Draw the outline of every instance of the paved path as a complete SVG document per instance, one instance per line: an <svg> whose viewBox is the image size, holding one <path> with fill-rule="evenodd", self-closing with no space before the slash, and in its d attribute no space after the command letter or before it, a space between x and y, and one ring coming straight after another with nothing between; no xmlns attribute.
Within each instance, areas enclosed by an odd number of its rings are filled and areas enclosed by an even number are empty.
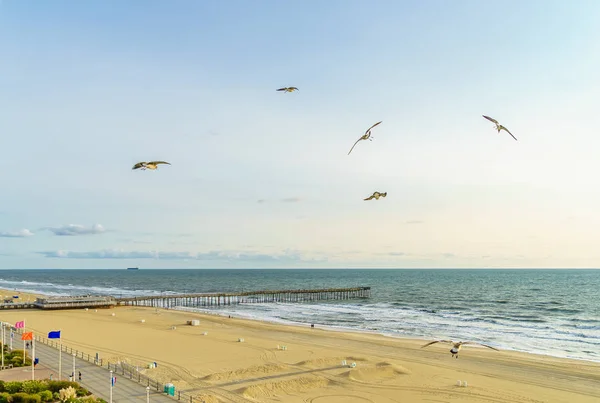
<svg viewBox="0 0 600 403"><path fill-rule="evenodd" d="M82 359L76 357L75 366L75 373L77 379L78 371L82 371L82 381L79 383L95 395L109 402L110 384L110 373L105 367L100 367ZM119 375L116 375L117 379L116 385L113 389L113 403L146 402L146 386ZM35 356L40 359L40 363L54 372L53 379L57 381L59 353L57 349L47 346L41 343L36 343L35 348ZM68 380L69 375L73 372L73 356L63 351L62 356L62 380ZM169 397L155 389L150 389L150 402L155 403L174 403L175 399Z"/></svg>

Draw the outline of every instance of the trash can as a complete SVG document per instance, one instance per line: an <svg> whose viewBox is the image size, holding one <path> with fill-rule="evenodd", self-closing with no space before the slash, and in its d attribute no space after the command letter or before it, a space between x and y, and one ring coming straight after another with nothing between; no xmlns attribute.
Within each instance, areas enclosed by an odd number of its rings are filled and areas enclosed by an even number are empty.
<svg viewBox="0 0 600 403"><path fill-rule="evenodd" d="M164 393L166 393L171 396L175 396L175 386L171 383L169 383L164 386Z"/></svg>

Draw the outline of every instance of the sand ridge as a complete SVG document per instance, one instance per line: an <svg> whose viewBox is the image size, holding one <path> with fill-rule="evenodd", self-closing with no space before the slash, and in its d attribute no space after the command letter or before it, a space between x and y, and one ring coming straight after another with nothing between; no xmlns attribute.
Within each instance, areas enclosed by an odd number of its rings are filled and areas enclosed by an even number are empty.
<svg viewBox="0 0 600 403"><path fill-rule="evenodd" d="M301 393L311 390L326 387L330 382L329 380L317 377L302 376L294 379L271 382L265 382L257 384L236 391L247 398L258 401L264 401L265 398L271 398L278 397L282 395L289 395Z"/></svg>
<svg viewBox="0 0 600 403"><path fill-rule="evenodd" d="M240 380L240 379L257 378L276 373L284 372L291 370L288 366L280 364L267 364L263 365L256 365L245 368L241 368L236 370L217 373L210 374L200 379L210 382L218 382Z"/></svg>
<svg viewBox="0 0 600 403"><path fill-rule="evenodd" d="M411 371L399 365L386 362L381 362L371 366L363 366L356 368L354 368L344 373L343 375L354 381L371 383L369 382L380 382L392 380L399 376L411 374Z"/></svg>

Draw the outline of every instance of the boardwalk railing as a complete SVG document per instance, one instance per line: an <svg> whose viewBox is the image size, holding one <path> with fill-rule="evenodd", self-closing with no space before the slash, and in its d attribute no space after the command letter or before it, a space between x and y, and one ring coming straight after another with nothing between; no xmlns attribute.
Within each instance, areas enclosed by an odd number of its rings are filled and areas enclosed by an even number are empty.
<svg viewBox="0 0 600 403"><path fill-rule="evenodd" d="M62 348L62 352L66 353L104 368L108 371L112 370L115 375L120 375L128 378L131 380L136 381L142 385L147 386L159 392L163 392L167 385L141 373L138 368L129 364L122 362L112 362L102 359L96 360L96 357L87 353L79 351L59 342L40 336L34 334L35 342L43 344L58 350ZM175 396L167 395L175 400L192 403L204 403L204 400L196 397L190 393L183 391L175 391ZM15 334L23 334L21 329L11 328Z"/></svg>
<svg viewBox="0 0 600 403"><path fill-rule="evenodd" d="M356 287L352 288L317 289L311 290L270 290L233 293L218 293L210 294L206 293L196 294L152 296L144 296L120 298L116 298L117 305L149 306L158 308L223 306L227 305L249 303L290 303L335 300L341 300L370 297L370 287Z"/></svg>

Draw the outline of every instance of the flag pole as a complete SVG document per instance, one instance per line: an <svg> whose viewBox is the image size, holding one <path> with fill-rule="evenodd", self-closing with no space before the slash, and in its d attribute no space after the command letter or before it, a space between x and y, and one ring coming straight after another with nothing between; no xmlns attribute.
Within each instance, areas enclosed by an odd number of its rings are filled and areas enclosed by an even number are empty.
<svg viewBox="0 0 600 403"><path fill-rule="evenodd" d="M59 368L58 372L59 372L58 376L58 380L61 380L62 368L62 334L60 334L59 337ZM59 332L61 331L59 328Z"/></svg>
<svg viewBox="0 0 600 403"><path fill-rule="evenodd" d="M23 367L25 364L25 340L21 341L23 342ZM23 329L22 331L24 334L25 330L25 322L23 319Z"/></svg>
<svg viewBox="0 0 600 403"><path fill-rule="evenodd" d="M5 323L3 322L1 323L2 329L2 350L1 352L2 356L1 361L2 369L4 369L4 360L5 342Z"/></svg>
<svg viewBox="0 0 600 403"><path fill-rule="evenodd" d="M32 367L31 369L32 373L32 380L35 380L35 363L34 365L35 357L35 335L34 337L32 333L32 338L31 342L32 348L32 359L31 357L32 363L31 362Z"/></svg>

